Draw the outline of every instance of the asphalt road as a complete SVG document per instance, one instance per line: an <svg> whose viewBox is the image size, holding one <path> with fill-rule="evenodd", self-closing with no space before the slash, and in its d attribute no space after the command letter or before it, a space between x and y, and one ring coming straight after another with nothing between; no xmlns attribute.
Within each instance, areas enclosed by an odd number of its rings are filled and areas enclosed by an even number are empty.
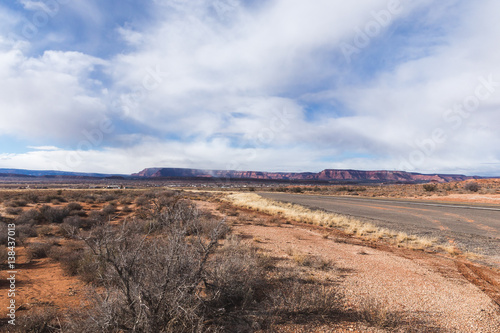
<svg viewBox="0 0 500 333"><path fill-rule="evenodd" d="M426 235L439 238L443 241L454 242L467 250L496 255L500 255L500 205L480 205L452 204L433 202L393 200L389 199L376 199L353 197L345 197L289 194L285 193L258 193L264 197L281 201L290 202L341 214L355 217L361 220L373 223L379 226L418 235Z"/></svg>

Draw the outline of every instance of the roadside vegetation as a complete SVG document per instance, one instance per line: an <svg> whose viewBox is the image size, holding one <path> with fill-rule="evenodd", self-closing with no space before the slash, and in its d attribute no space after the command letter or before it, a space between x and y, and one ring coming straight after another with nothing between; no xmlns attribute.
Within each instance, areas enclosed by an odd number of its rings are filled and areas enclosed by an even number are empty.
<svg viewBox="0 0 500 333"><path fill-rule="evenodd" d="M492 195L500 195L500 179L480 179L478 180L470 180L461 182L439 183L415 184L377 184L360 186L355 184L337 185L314 185L302 186L298 185L282 186L278 186L270 188L263 188L259 189L254 187L250 189L254 191L259 190L267 190L277 192L297 193L327 195L342 195L355 196L378 197L411 198L415 198L432 196L443 197L451 195L465 195L469 194Z"/></svg>
<svg viewBox="0 0 500 333"><path fill-rule="evenodd" d="M23 270L36 269L43 263L57 263L65 276L74 278L86 286L78 295L80 306L71 309L41 300L36 303L25 302L18 307L17 325L13 327L4 322L1 331L14 332L273 332L279 327L311 327L334 326L340 322L359 323L366 326L385 327L387 323L376 318L386 310L374 311L371 318L363 308L358 311L345 307L342 292L334 281L321 281L309 278L315 273L331 270L334 264L315 257L294 253L288 260L291 264L284 268L273 258L260 251L250 242L246 242L231 233L231 224L242 218L237 208L225 207L218 216L197 208L193 200L200 199L218 202L208 194L193 194L177 191L47 191L36 192L17 191L0 191L0 259L3 266L6 260L6 223L15 223L17 232L17 249L24 259ZM261 223L274 223L276 218L269 217ZM14 213L6 208L22 208ZM407 325L400 317L399 325ZM355 232L362 233L360 224ZM297 220L302 221L304 217L296 215ZM1 292L7 291L2 284ZM20 291L19 300L24 300Z"/></svg>
<svg viewBox="0 0 500 333"><path fill-rule="evenodd" d="M303 206L290 203L284 203L264 198L255 193L234 193L227 195L227 200L237 206L260 211L266 213L279 216L290 220L327 227L334 227L354 236L369 240L384 240L391 244L402 246L414 249L423 249L430 248L436 245L436 240L434 239L409 235L403 232L397 232L383 228L379 228L372 224L362 222L354 218L324 211L310 209Z"/></svg>

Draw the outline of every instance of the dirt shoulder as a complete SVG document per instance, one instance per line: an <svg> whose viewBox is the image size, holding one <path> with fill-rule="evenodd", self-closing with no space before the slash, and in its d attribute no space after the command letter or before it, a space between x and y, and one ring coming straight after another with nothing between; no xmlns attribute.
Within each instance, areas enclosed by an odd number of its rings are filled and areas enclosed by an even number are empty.
<svg viewBox="0 0 500 333"><path fill-rule="evenodd" d="M315 258L321 262L331 262L331 269L319 269L303 268L307 278L318 283L336 282L344 296L343 305L346 312L361 313L371 312L372 319L379 322L363 323L358 314L357 320L340 320L339 325L313 330L315 332L341 332L348 331L371 332L387 331L414 332L498 332L500 325L500 272L495 270L466 261L429 252L404 249L373 242L366 242L349 236L335 229L290 222L284 223L279 219L266 217L266 215L246 210L239 210L239 214L231 219L233 223L233 232L263 251L268 256L274 258L283 265L301 265L303 258ZM304 328L286 327L283 332L305 332Z"/></svg>
<svg viewBox="0 0 500 333"><path fill-rule="evenodd" d="M497 332L500 325L499 306L476 285L471 283L462 273L463 268L454 260L411 251L396 251L346 243L342 237L333 235L326 238L317 230L297 225L283 225L279 226L265 225L239 224L234 226L234 232L254 241L254 245L265 250L269 255L290 260L293 256L302 255L316 256L332 261L337 269L330 272L319 272L318 279L338 279L345 296L346 306L361 309L367 304L375 302L383 305L392 312L397 313L411 321L432 330L448 332Z"/></svg>

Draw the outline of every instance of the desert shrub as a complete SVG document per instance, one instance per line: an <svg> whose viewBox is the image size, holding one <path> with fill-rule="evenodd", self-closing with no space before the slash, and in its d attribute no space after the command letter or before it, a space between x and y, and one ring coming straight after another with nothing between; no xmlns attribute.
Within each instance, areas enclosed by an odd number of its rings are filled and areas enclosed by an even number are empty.
<svg viewBox="0 0 500 333"><path fill-rule="evenodd" d="M46 205L45 205L40 208L40 212L47 223L62 223L67 216L69 216L70 211L66 207L60 208L51 207Z"/></svg>
<svg viewBox="0 0 500 333"><path fill-rule="evenodd" d="M153 199L151 201L151 205L148 207L142 207L137 213L141 218L149 220L153 231L159 232L166 228L182 228L187 234L196 234L199 227L199 212L193 203L184 199L175 192L163 192Z"/></svg>
<svg viewBox="0 0 500 333"><path fill-rule="evenodd" d="M45 333L60 332L59 326L60 322L57 317L57 312L54 308L50 307L38 308L38 307L31 310L24 315L16 319L16 326L8 325L11 326L6 332L18 333L17 332Z"/></svg>
<svg viewBox="0 0 500 333"><path fill-rule="evenodd" d="M81 211L83 208L80 203L72 202L66 206L67 208L70 212L77 211Z"/></svg>
<svg viewBox="0 0 500 333"><path fill-rule="evenodd" d="M81 227L87 230L88 230L96 226L100 226L106 224L108 220L108 218L100 211L91 211L89 214L88 218L84 219L82 224Z"/></svg>
<svg viewBox="0 0 500 333"><path fill-rule="evenodd" d="M20 207L7 207L5 211L6 211L7 214L12 215L20 215L23 211L24 210Z"/></svg>
<svg viewBox="0 0 500 333"><path fill-rule="evenodd" d="M238 216L239 214L239 212L237 208L232 205L228 202L222 202L217 209L218 210L227 216Z"/></svg>
<svg viewBox="0 0 500 333"><path fill-rule="evenodd" d="M469 182L465 184L464 189L468 191L474 192L478 192L479 191L481 187L480 186L477 182Z"/></svg>
<svg viewBox="0 0 500 333"><path fill-rule="evenodd" d="M38 236L52 236L54 235L54 231L52 227L49 225L44 225L40 227L39 227L37 231Z"/></svg>
<svg viewBox="0 0 500 333"><path fill-rule="evenodd" d="M27 255L29 262L33 259L38 259L47 258L50 250L53 245L54 244L35 242L37 243L30 243L27 247Z"/></svg>
<svg viewBox="0 0 500 333"><path fill-rule="evenodd" d="M82 261L84 254L84 250L80 248L62 247L53 246L49 251L48 254L49 257L57 261L61 264L61 267L65 273L71 276L74 276L83 272L82 270L88 268L83 265Z"/></svg>
<svg viewBox="0 0 500 333"><path fill-rule="evenodd" d="M0 245L0 264L4 264L7 260L8 258L8 251L5 245Z"/></svg>
<svg viewBox="0 0 500 333"><path fill-rule="evenodd" d="M104 215L109 217L111 215L115 214L116 210L116 206L112 204L107 204L102 210L102 212Z"/></svg>
<svg viewBox="0 0 500 333"><path fill-rule="evenodd" d="M217 218L213 216L203 214L196 218L191 225L193 234L200 235L204 237L209 237L216 228L219 228L219 237L222 239L226 237L229 233L230 229L227 224L220 225L221 221Z"/></svg>
<svg viewBox="0 0 500 333"><path fill-rule="evenodd" d="M147 206L149 204L149 200L147 196L143 195L138 197L135 199L135 202L138 207Z"/></svg>
<svg viewBox="0 0 500 333"><path fill-rule="evenodd" d="M102 196L102 199L104 202L108 202L113 201L117 199L117 196L114 194L104 194L106 195Z"/></svg>
<svg viewBox="0 0 500 333"><path fill-rule="evenodd" d="M104 278L107 267L105 262L102 260L103 258L95 255L89 248L79 253L79 257L76 269L72 264L71 271L77 270L76 271L80 279L86 283L91 284L97 286L101 286L107 282L105 278Z"/></svg>
<svg viewBox="0 0 500 333"><path fill-rule="evenodd" d="M28 202L33 203L35 204L39 202L39 197L36 193L32 192L29 192L24 195L24 199Z"/></svg>
<svg viewBox="0 0 500 333"><path fill-rule="evenodd" d="M37 231L34 225L24 224L20 225L16 225L16 231L18 239L16 240L21 241L26 238L31 237L37 237L38 235Z"/></svg>
<svg viewBox="0 0 500 333"><path fill-rule="evenodd" d="M125 205L129 205L133 203L133 197L129 196L125 196L125 197L120 198L119 202L121 203L119 204Z"/></svg>
<svg viewBox="0 0 500 333"><path fill-rule="evenodd" d="M6 207L25 207L27 205L27 201L23 199L15 199L7 202L5 204Z"/></svg>
<svg viewBox="0 0 500 333"><path fill-rule="evenodd" d="M82 202L91 203L89 204L96 202L96 200L97 200L95 195L91 194L88 194L84 196L83 195Z"/></svg>
<svg viewBox="0 0 500 333"><path fill-rule="evenodd" d="M256 293L264 284L264 273L260 266L257 254L248 247L243 245L233 239L225 244L222 250L218 252L207 270L207 290L211 298L209 304L214 308L218 309L222 308L245 307L255 300Z"/></svg>
<svg viewBox="0 0 500 333"><path fill-rule="evenodd" d="M125 222L121 228L114 229L109 225L99 226L92 229L86 239L89 250L79 263L92 267L92 271L101 271L93 275L93 282L103 286L105 290L104 295L96 295L92 312L86 317L76 319L85 322L79 326L88 328L88 332L121 330L125 331L160 332L191 332L201 330L207 315L205 301L201 296L200 291L207 276L210 255L215 252L222 224L216 227L209 238L187 236L187 230L181 222L165 230L162 237L150 237L142 234L140 224Z"/></svg>
<svg viewBox="0 0 500 333"><path fill-rule="evenodd" d="M0 222L0 245L7 245L8 239L8 227L6 223Z"/></svg>
<svg viewBox="0 0 500 333"><path fill-rule="evenodd" d="M16 218L16 224L19 225L33 225L41 223L42 220L43 222L43 216L38 209L31 209L30 210L24 211L21 215Z"/></svg>
<svg viewBox="0 0 500 333"><path fill-rule="evenodd" d="M437 186L438 185L430 183L432 184L425 184L423 185L423 189L428 192L433 192L437 190Z"/></svg>
<svg viewBox="0 0 500 333"><path fill-rule="evenodd" d="M67 202L66 198L60 195L47 195L40 197L39 202L46 203L62 203Z"/></svg>
<svg viewBox="0 0 500 333"><path fill-rule="evenodd" d="M78 235L80 228L81 228L85 225L85 221L83 220L78 216L70 216L65 218L59 229L63 236L67 238L74 238Z"/></svg>

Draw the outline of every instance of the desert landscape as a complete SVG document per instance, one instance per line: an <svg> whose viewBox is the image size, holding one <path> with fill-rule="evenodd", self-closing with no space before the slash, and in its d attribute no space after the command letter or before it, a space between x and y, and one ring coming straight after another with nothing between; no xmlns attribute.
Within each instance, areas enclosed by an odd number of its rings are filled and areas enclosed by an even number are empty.
<svg viewBox="0 0 500 333"><path fill-rule="evenodd" d="M246 187L210 189L190 186L186 188L82 189L0 189L0 210L2 234L2 281L0 299L4 332L122 332L130 331L153 332L448 332L497 332L500 324L500 265L483 254L466 251L457 245L435 239L377 227L353 217L267 199ZM470 180L455 183L377 186L372 185L296 186L277 186L266 189L269 194L289 192L306 196L320 195L346 197L416 199L428 202L461 202L496 206L500 183L497 179L475 180L471 190ZM15 248L9 248L9 231L14 227ZM9 313L15 313L16 326L8 325ZM9 282L9 271L16 271L14 285ZM15 299L15 312L8 309L11 299ZM8 296L13 285L15 297Z"/></svg>
<svg viewBox="0 0 500 333"><path fill-rule="evenodd" d="M500 333L500 48L499 1L309 0L2 0L0 8L0 333L327 333L331 332Z"/></svg>

